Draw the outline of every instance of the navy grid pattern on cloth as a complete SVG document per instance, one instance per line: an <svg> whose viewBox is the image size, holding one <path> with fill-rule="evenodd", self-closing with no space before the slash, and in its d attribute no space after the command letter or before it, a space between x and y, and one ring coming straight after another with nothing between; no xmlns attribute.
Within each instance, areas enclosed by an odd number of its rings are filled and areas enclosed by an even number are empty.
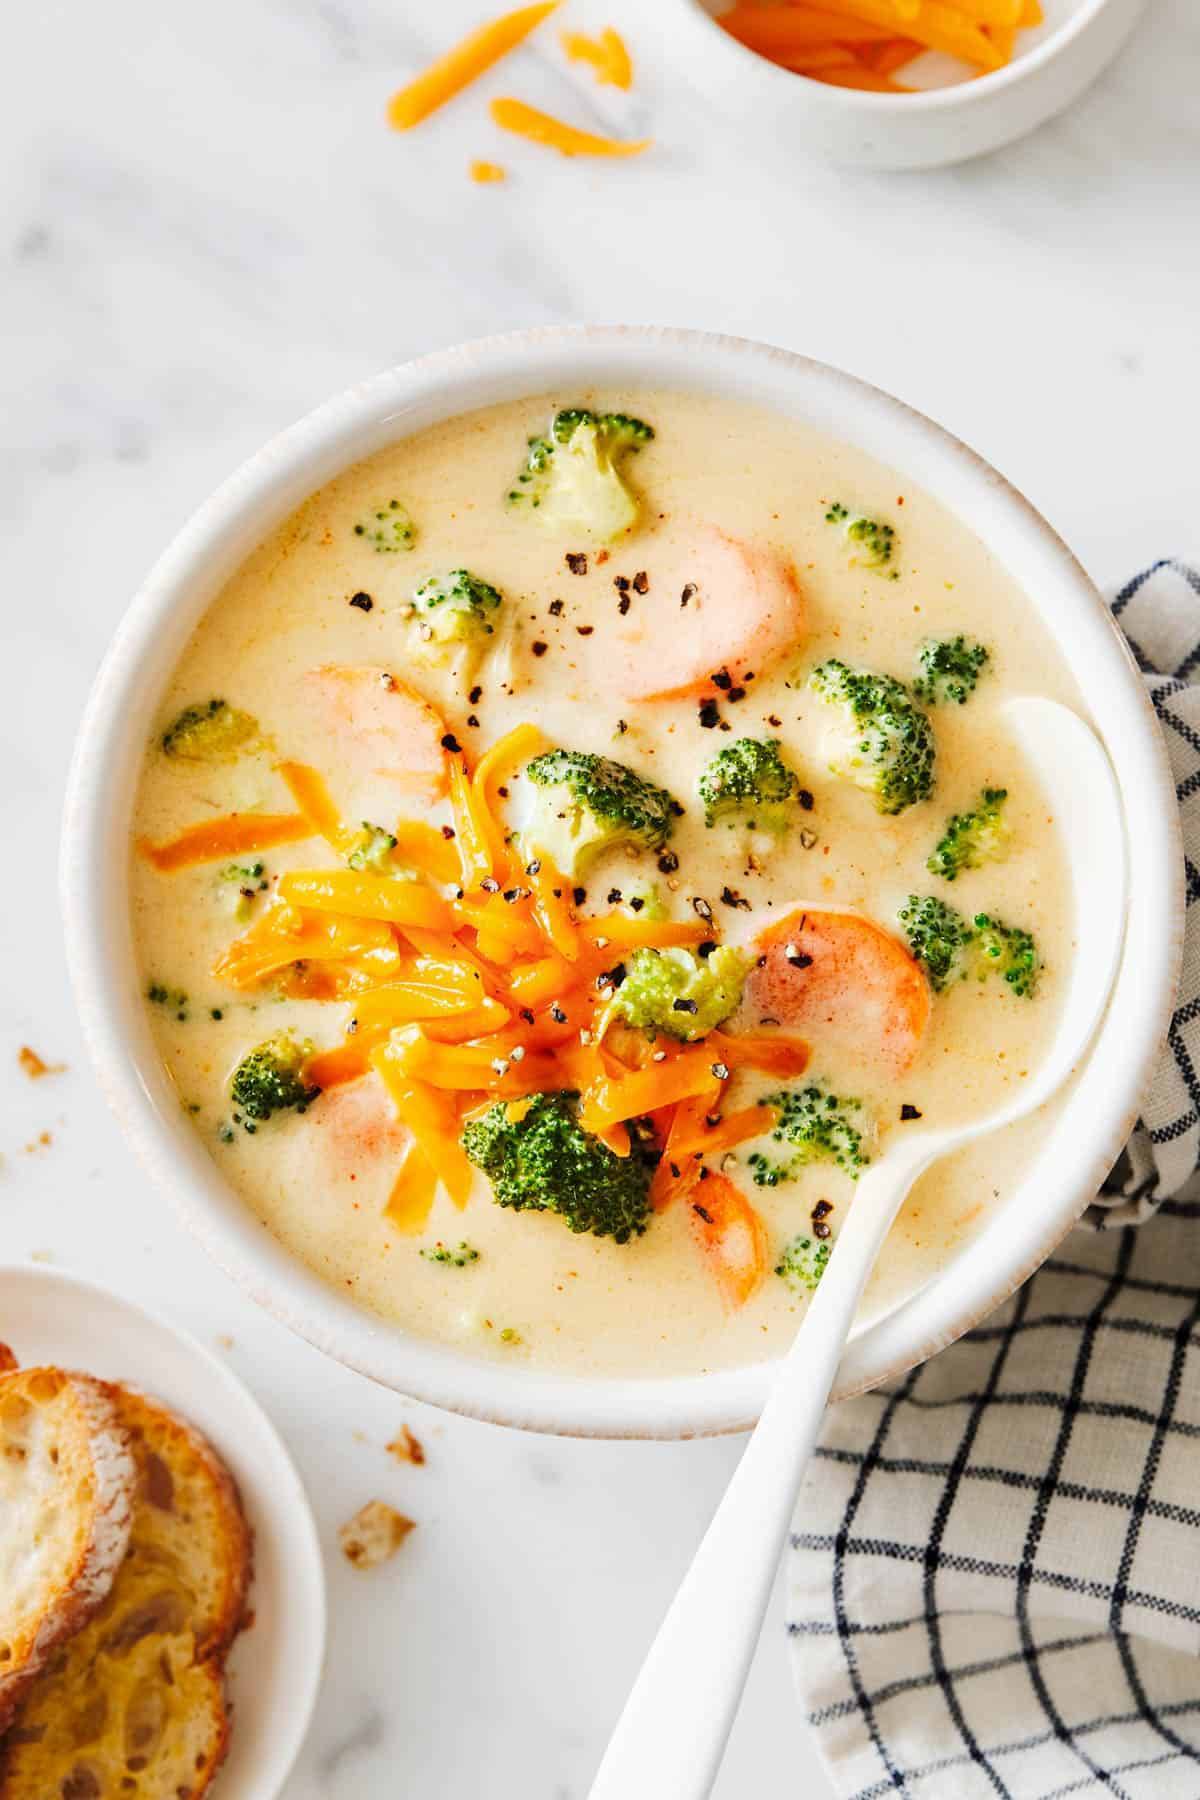
<svg viewBox="0 0 1200 1800"><path fill-rule="evenodd" d="M1125 1800L1200 1800L1200 1178L1200 919L1200 701L1200 573L1184 562L1164 561L1129 583L1113 600L1166 731L1183 819L1190 907L1180 1003L1136 1133L1089 1217L1101 1231L1082 1229L979 1329L895 1385L832 1408L796 1513L787 1608L801 1694L839 1793L860 1800L900 1793L918 1800L1048 1800L1104 1793ZM1150 1231L1130 1228L1157 1213Z"/></svg>

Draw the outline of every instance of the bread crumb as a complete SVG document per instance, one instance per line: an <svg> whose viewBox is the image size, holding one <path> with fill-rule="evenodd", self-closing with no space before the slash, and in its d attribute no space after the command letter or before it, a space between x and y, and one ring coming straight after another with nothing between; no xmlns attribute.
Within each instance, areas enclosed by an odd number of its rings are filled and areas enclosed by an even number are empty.
<svg viewBox="0 0 1200 1800"><path fill-rule="evenodd" d="M355 1516L340 1528L339 1541L345 1558L356 1568L371 1569L390 1559L397 1551L410 1531L415 1528L415 1523L384 1502L373 1500L364 1505Z"/></svg>
<svg viewBox="0 0 1200 1800"><path fill-rule="evenodd" d="M45 1076L64 1072L67 1066L63 1063L47 1063L31 1046L22 1045L18 1053L18 1064L29 1079L39 1079Z"/></svg>
<svg viewBox="0 0 1200 1800"><path fill-rule="evenodd" d="M386 1446L388 1453L400 1461L419 1466L424 1464L426 1460L425 1452L422 1444L406 1424L401 1427L400 1435Z"/></svg>

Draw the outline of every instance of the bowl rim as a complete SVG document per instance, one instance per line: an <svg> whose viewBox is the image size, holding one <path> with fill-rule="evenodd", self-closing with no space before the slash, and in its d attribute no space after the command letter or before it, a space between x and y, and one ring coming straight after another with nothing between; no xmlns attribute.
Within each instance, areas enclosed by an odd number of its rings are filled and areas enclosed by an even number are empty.
<svg viewBox="0 0 1200 1800"><path fill-rule="evenodd" d="M150 571L114 634L81 719L64 809L60 880L69 967L85 1041L103 1089L127 1138L184 1222L228 1275L273 1316L336 1360L402 1393L470 1416L564 1435L675 1438L749 1429L769 1392L772 1362L689 1376L635 1378L553 1374L487 1359L405 1333L345 1298L282 1248L227 1186L185 1115L154 1047L137 980L127 892L132 792L158 695L192 629L229 573L282 517L338 470L426 424L505 398L546 393L557 384L632 382L726 394L804 417L894 466L949 506L1007 565L1057 639L1061 634L1037 596L1049 591L1069 623L1073 662L1094 665L1084 707L1102 705L1092 723L1109 748L1125 805L1131 871L1128 940L1108 1013L1080 1070L1087 1111L1072 1097L1033 1171L1038 1188L1018 1253L994 1220L957 1255L954 1281L936 1278L886 1316L857 1330L838 1374L836 1398L888 1380L964 1333L1027 1278L1082 1213L1125 1142L1170 1023L1182 949L1184 886L1178 810L1166 748L1141 675L1101 596L1070 551L1028 500L964 443L903 402L827 363L749 340L668 326L580 325L542 327L484 338L397 365L325 402L256 452L199 507ZM1046 1166L1049 1150L1077 1109L1080 1140L1089 1146L1067 1174ZM1033 1181L1028 1178L997 1212L1007 1220Z"/></svg>
<svg viewBox="0 0 1200 1800"><path fill-rule="evenodd" d="M1031 50L999 68L945 87L894 94L838 87L785 70L722 31L702 0L678 0L699 26L709 42L719 41L735 52L748 74L751 63L768 72L771 85L804 82L801 92L810 97L814 89L821 89L822 98L818 103L849 113L860 112L878 117L893 113L899 108L902 115L944 112L986 103L988 98L1015 88L1069 50L1083 32L1089 29L1114 0L1084 0L1075 12Z"/></svg>

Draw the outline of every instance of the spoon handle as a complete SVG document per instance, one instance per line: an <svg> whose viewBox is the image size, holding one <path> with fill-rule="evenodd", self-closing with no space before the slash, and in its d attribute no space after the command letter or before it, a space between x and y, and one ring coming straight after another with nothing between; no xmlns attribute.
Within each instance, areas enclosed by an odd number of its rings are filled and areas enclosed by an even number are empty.
<svg viewBox="0 0 1200 1800"><path fill-rule="evenodd" d="M804 1469L810 1457L860 1294L896 1213L920 1165L906 1157L900 1167L889 1157L863 1176L836 1245L759 1422L651 1648L615 1730L590 1793L590 1800L705 1800L715 1780L755 1648Z"/></svg>

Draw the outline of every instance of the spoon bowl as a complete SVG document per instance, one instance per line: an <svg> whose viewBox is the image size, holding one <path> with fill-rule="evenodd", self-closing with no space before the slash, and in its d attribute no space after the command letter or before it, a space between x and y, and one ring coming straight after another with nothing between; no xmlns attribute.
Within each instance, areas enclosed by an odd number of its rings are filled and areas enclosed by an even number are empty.
<svg viewBox="0 0 1200 1800"><path fill-rule="evenodd" d="M982 1119L901 1137L860 1179L844 1226L756 1429L646 1659L591 1790L591 1800L705 1800L716 1778L755 1646L802 1475L811 1453L864 1285L911 1185L936 1159L1002 1126L1017 1122L1046 1103L1080 1066L1104 1013L1121 956L1125 927L1128 868L1118 788L1106 754L1092 731L1069 709L1039 697L1018 697L1003 712L1059 823L1067 858L1076 927L1072 962L1053 1040L1039 1068L1008 1104Z"/></svg>

